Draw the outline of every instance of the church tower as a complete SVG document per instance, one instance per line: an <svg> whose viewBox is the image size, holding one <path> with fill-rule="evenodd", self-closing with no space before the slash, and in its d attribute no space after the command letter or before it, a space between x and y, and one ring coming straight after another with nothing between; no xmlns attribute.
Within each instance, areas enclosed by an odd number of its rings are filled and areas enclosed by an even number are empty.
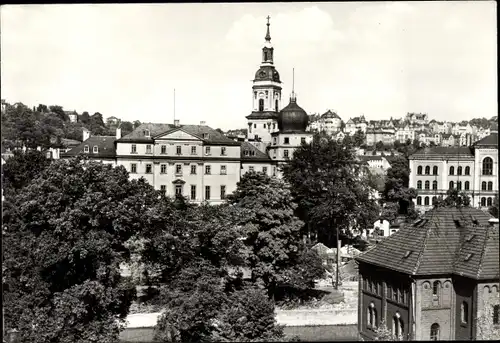
<svg viewBox="0 0 500 343"><path fill-rule="evenodd" d="M262 49L262 62L255 75L252 88L252 113L246 117L248 121L248 139L260 140L266 146L271 143L271 133L278 131L277 121L279 112L281 108L281 83L278 71L275 69L273 61L274 55L274 49L271 43L269 16L267 18L267 32L264 45Z"/></svg>

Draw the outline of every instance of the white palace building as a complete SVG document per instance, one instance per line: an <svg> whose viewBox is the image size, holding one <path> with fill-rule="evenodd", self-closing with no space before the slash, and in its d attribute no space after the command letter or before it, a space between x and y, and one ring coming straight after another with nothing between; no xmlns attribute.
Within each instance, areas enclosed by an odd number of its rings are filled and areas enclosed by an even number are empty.
<svg viewBox="0 0 500 343"><path fill-rule="evenodd" d="M61 154L61 158L70 158L81 154L86 155L89 159L111 164L124 166L133 178L143 177L158 190L162 190L169 196L180 194L195 202L221 203L226 195L232 193L243 174L252 170L266 173L270 176L280 177L279 165L293 156L294 150L304 142L310 142L313 134L305 131L308 125L308 115L297 103L296 97L293 91L288 105L282 109L282 100L280 76L273 63L274 48L272 47L268 20L264 46L262 50L262 61L253 81L252 92L253 106L251 114L247 116L248 122L248 138L243 142L234 141L201 122L200 125L183 125L176 119L173 124L153 123L143 123L132 132L122 137L120 128L116 129L116 136L91 136L88 131L84 131L83 142L69 151Z"/></svg>

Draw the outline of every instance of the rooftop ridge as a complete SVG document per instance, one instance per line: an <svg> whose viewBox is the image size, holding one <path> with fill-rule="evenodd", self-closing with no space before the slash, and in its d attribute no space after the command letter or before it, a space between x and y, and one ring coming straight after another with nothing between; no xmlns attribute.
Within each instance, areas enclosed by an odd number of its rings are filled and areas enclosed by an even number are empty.
<svg viewBox="0 0 500 343"><path fill-rule="evenodd" d="M484 226L485 230L486 230L485 235L482 247L480 256L479 261L478 269L476 274L476 278L479 279L480 275L481 275L483 262L485 254L487 247L487 243L490 237L490 233L491 233L490 227L486 226Z"/></svg>

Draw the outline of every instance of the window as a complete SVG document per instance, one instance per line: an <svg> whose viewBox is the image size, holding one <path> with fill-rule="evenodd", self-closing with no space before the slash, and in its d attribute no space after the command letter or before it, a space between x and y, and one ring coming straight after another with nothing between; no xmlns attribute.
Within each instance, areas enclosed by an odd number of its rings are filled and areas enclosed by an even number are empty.
<svg viewBox="0 0 500 343"><path fill-rule="evenodd" d="M417 189L422 189L422 181L420 180L418 181L417 182Z"/></svg>
<svg viewBox="0 0 500 343"><path fill-rule="evenodd" d="M424 200L424 205L427 206L429 205L429 197L425 197Z"/></svg>
<svg viewBox="0 0 500 343"><path fill-rule="evenodd" d="M438 168L439 167L435 166L433 168L433 175L437 175L438 173Z"/></svg>
<svg viewBox="0 0 500 343"><path fill-rule="evenodd" d="M253 127L256 128L256 124L254 123Z"/></svg>
<svg viewBox="0 0 500 343"><path fill-rule="evenodd" d="M486 206L486 199L487 198L483 197L481 199L481 206L484 206L482 207Z"/></svg>
<svg viewBox="0 0 500 343"><path fill-rule="evenodd" d="M205 200L210 200L210 186L205 186Z"/></svg>
<svg viewBox="0 0 500 343"><path fill-rule="evenodd" d="M150 131L148 130L144 130L143 132L145 137L150 137Z"/></svg>
<svg viewBox="0 0 500 343"><path fill-rule="evenodd" d="M493 323L494 325L498 325L499 324L500 310L500 305L496 304L498 305L495 305L494 304L492 313L493 317Z"/></svg>
<svg viewBox="0 0 500 343"><path fill-rule="evenodd" d="M203 133L202 135L203 139L206 139L204 140L209 139L209 133Z"/></svg>
<svg viewBox="0 0 500 343"><path fill-rule="evenodd" d="M166 174L167 172L167 165L165 164L161 164L160 167L160 173L162 174Z"/></svg>
<svg viewBox="0 0 500 343"><path fill-rule="evenodd" d="M166 195L166 185L161 185L160 188L162 193Z"/></svg>
<svg viewBox="0 0 500 343"><path fill-rule="evenodd" d="M278 100L275 100L275 111L278 112L279 111Z"/></svg>
<svg viewBox="0 0 500 343"><path fill-rule="evenodd" d="M418 166L417 171L417 175L422 175L422 166Z"/></svg>
<svg viewBox="0 0 500 343"><path fill-rule="evenodd" d="M430 168L431 167L427 166L425 168L425 175L429 175L430 173Z"/></svg>
<svg viewBox="0 0 500 343"><path fill-rule="evenodd" d="M462 302L461 307L461 323L463 324L467 324L468 322L468 303L464 302Z"/></svg>
<svg viewBox="0 0 500 343"><path fill-rule="evenodd" d="M132 144L134 145L131 145L131 153L135 154L136 152L137 154L137 149L135 148L137 148L136 144Z"/></svg>
<svg viewBox="0 0 500 343"><path fill-rule="evenodd" d="M152 153L151 149L151 145L147 144L149 145L146 145L146 154L151 154Z"/></svg>
<svg viewBox="0 0 500 343"><path fill-rule="evenodd" d="M205 149L205 151L206 155L210 155L211 153L211 149L208 145Z"/></svg>
<svg viewBox="0 0 500 343"><path fill-rule="evenodd" d="M467 166L465 168L465 175L470 175L470 168L471 167Z"/></svg>
<svg viewBox="0 0 500 343"><path fill-rule="evenodd" d="M454 168L452 165L449 169L449 173L450 175L454 175Z"/></svg>
<svg viewBox="0 0 500 343"><path fill-rule="evenodd" d="M487 188L487 184L484 180L481 185L481 189L484 190L488 189Z"/></svg>
<svg viewBox="0 0 500 343"><path fill-rule="evenodd" d="M86 145L84 147L84 153L89 153L89 147L90 146Z"/></svg>
<svg viewBox="0 0 500 343"><path fill-rule="evenodd" d="M437 201L437 197L435 196L433 196L432 199L432 205L435 205Z"/></svg>
<svg viewBox="0 0 500 343"><path fill-rule="evenodd" d="M195 146L191 146L191 155L196 155L197 153L197 147Z"/></svg>
<svg viewBox="0 0 500 343"><path fill-rule="evenodd" d="M398 311L395 316L393 318L393 323L392 332L395 337L399 337L403 335L404 325L400 316L400 315Z"/></svg>
<svg viewBox="0 0 500 343"><path fill-rule="evenodd" d="M457 181L457 190L461 190L462 188L462 182L461 181Z"/></svg>
<svg viewBox="0 0 500 343"><path fill-rule="evenodd" d="M434 281L433 284L433 294L432 292L433 301L439 301L439 297L440 283L439 281Z"/></svg>
<svg viewBox="0 0 500 343"><path fill-rule="evenodd" d="M166 145L161 145L161 154L166 154Z"/></svg>
<svg viewBox="0 0 500 343"><path fill-rule="evenodd" d="M284 144L290 144L289 139L289 137L284 137Z"/></svg>
<svg viewBox="0 0 500 343"><path fill-rule="evenodd" d="M482 174L485 175L493 175L493 160L489 157L487 157L483 159L482 165L483 169Z"/></svg>
<svg viewBox="0 0 500 343"><path fill-rule="evenodd" d="M435 179L432 184L432 188L433 190L437 190L438 183Z"/></svg>
<svg viewBox="0 0 500 343"><path fill-rule="evenodd" d="M176 175L182 175L182 165L180 164L176 164Z"/></svg>
<svg viewBox="0 0 500 343"><path fill-rule="evenodd" d="M377 312L373 302L369 304L368 310L367 323L369 328L371 328L375 329L377 326Z"/></svg>
<svg viewBox="0 0 500 343"><path fill-rule="evenodd" d="M182 196L183 192L183 186L181 185L176 185L175 188L175 195L178 196Z"/></svg>
<svg viewBox="0 0 500 343"><path fill-rule="evenodd" d="M191 165L190 169L190 173L193 175L195 175L197 171L197 166L195 165Z"/></svg>
<svg viewBox="0 0 500 343"><path fill-rule="evenodd" d="M265 165L262 169L262 172L266 174L267 174L267 171L268 169Z"/></svg>
<svg viewBox="0 0 500 343"><path fill-rule="evenodd" d="M98 150L99 152L98 146L93 146L93 153L98 153Z"/></svg>
<svg viewBox="0 0 500 343"><path fill-rule="evenodd" d="M225 185L221 185L220 188L220 197L221 199L225 199L226 195L226 187Z"/></svg>
<svg viewBox="0 0 500 343"><path fill-rule="evenodd" d="M148 174L152 173L152 164L146 164L146 174Z"/></svg>
<svg viewBox="0 0 500 343"><path fill-rule="evenodd" d="M457 169L457 175L462 175L462 168L460 165Z"/></svg>
<svg viewBox="0 0 500 343"><path fill-rule="evenodd" d="M182 147L180 146L176 146L176 153L177 155L181 155L182 153Z"/></svg>
<svg viewBox="0 0 500 343"><path fill-rule="evenodd" d="M276 167L273 167L273 176L276 176Z"/></svg>
<svg viewBox="0 0 500 343"><path fill-rule="evenodd" d="M259 111L263 111L264 109L264 99L259 99ZM254 127L255 129L255 126Z"/></svg>
<svg viewBox="0 0 500 343"><path fill-rule="evenodd" d="M226 147L221 147L221 156L225 156L226 154Z"/></svg>
<svg viewBox="0 0 500 343"><path fill-rule="evenodd" d="M263 126L264 130L266 128L266 124L264 122Z"/></svg>
<svg viewBox="0 0 500 343"><path fill-rule="evenodd" d="M249 172L254 172L254 166L249 166Z"/></svg>
<svg viewBox="0 0 500 343"><path fill-rule="evenodd" d="M273 145L276 145L277 143L277 139L275 136L273 139Z"/></svg>
<svg viewBox="0 0 500 343"><path fill-rule="evenodd" d="M306 138L305 137L301 137L301 144L305 144L306 142Z"/></svg>
<svg viewBox="0 0 500 343"><path fill-rule="evenodd" d="M449 189L453 189L454 187L454 183L455 182L451 181L449 183Z"/></svg>
<svg viewBox="0 0 500 343"><path fill-rule="evenodd" d="M196 198L196 185L191 185L190 196L191 196L191 200L195 200Z"/></svg>
<svg viewBox="0 0 500 343"><path fill-rule="evenodd" d="M493 198L489 197L487 199L487 206L491 207L492 205L492 199Z"/></svg>
<svg viewBox="0 0 500 343"><path fill-rule="evenodd" d="M257 93L255 90L254 95L254 99L257 99Z"/></svg>
<svg viewBox="0 0 500 343"><path fill-rule="evenodd" d="M284 150L283 154L284 152L284 157L287 158L289 157L289 151L288 150Z"/></svg>
<svg viewBox="0 0 500 343"><path fill-rule="evenodd" d="M132 163L131 166L131 173L135 173L133 174L137 173L137 165L136 163Z"/></svg>
<svg viewBox="0 0 500 343"><path fill-rule="evenodd" d="M210 173L211 175L211 167L210 165L206 165L205 168L205 174L209 175Z"/></svg>
<svg viewBox="0 0 500 343"><path fill-rule="evenodd" d="M430 189L430 181L425 181L425 189L428 190Z"/></svg>
<svg viewBox="0 0 500 343"><path fill-rule="evenodd" d="M226 165L221 165L220 168L220 174L222 175L226 175L227 173Z"/></svg>
<svg viewBox="0 0 500 343"><path fill-rule="evenodd" d="M471 182L467 181L465 183L465 188L463 189L468 190L470 189L470 183Z"/></svg>
<svg viewBox="0 0 500 343"><path fill-rule="evenodd" d="M491 182L488 182L487 186L487 190L489 191L493 190L493 182L489 181Z"/></svg>
<svg viewBox="0 0 500 343"><path fill-rule="evenodd" d="M417 205L422 205L422 199L419 195L417 198Z"/></svg>
<svg viewBox="0 0 500 343"><path fill-rule="evenodd" d="M439 324L435 323L431 325L430 332L430 340L433 341L438 341L439 339L440 328Z"/></svg>

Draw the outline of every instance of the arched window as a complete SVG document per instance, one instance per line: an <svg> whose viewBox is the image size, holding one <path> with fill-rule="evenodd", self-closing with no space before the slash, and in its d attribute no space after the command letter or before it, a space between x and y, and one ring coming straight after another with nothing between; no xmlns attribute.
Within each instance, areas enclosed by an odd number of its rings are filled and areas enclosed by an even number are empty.
<svg viewBox="0 0 500 343"><path fill-rule="evenodd" d="M486 190L487 188L487 184L484 180L481 185L481 190Z"/></svg>
<svg viewBox="0 0 500 343"><path fill-rule="evenodd" d="M435 196L433 196L432 199L432 205L435 205L437 201L437 197Z"/></svg>
<svg viewBox="0 0 500 343"><path fill-rule="evenodd" d="M492 313L493 317L493 323L494 325L498 325L499 324L500 310L500 305L496 304L498 305L495 305L494 304Z"/></svg>
<svg viewBox="0 0 500 343"><path fill-rule="evenodd" d="M433 190L437 190L438 183L435 179L432 184L432 188Z"/></svg>
<svg viewBox="0 0 500 343"><path fill-rule="evenodd" d="M487 199L487 206L491 207L492 205L492 199L493 198L489 197Z"/></svg>
<svg viewBox="0 0 500 343"><path fill-rule="evenodd" d="M375 328L377 327L377 312L373 302L369 304L368 311L367 321L368 327Z"/></svg>
<svg viewBox="0 0 500 343"><path fill-rule="evenodd" d="M488 157L487 157L483 159L482 165L483 169L482 174L485 175L493 175L493 162L492 158Z"/></svg>
<svg viewBox="0 0 500 343"><path fill-rule="evenodd" d="M491 182L488 182L487 186L487 190L489 191L493 190L493 182L489 181Z"/></svg>
<svg viewBox="0 0 500 343"><path fill-rule="evenodd" d="M417 170L417 174L420 175L422 175L422 166L418 166Z"/></svg>
<svg viewBox="0 0 500 343"><path fill-rule="evenodd" d="M422 199L419 195L417 198L417 205L422 205Z"/></svg>
<svg viewBox="0 0 500 343"><path fill-rule="evenodd" d="M429 175L430 173L430 166L426 166L425 169L425 175Z"/></svg>
<svg viewBox="0 0 500 343"><path fill-rule="evenodd" d="M449 183L449 189L453 189L454 187L454 183L455 182L451 181Z"/></svg>
<svg viewBox="0 0 500 343"><path fill-rule="evenodd" d="M264 61L267 61L268 59L268 52L266 51L264 51Z"/></svg>
<svg viewBox="0 0 500 343"><path fill-rule="evenodd" d="M470 189L470 183L471 182L467 181L465 183L465 188L463 189L468 190Z"/></svg>
<svg viewBox="0 0 500 343"><path fill-rule="evenodd" d="M439 281L434 281L433 284L433 301L439 301L439 294L441 286Z"/></svg>
<svg viewBox="0 0 500 343"><path fill-rule="evenodd" d="M435 166L433 168L433 175L437 175L438 173L438 168L439 167Z"/></svg>
<svg viewBox="0 0 500 343"><path fill-rule="evenodd" d="M460 165L457 169L457 175L462 175L462 168Z"/></svg>
<svg viewBox="0 0 500 343"><path fill-rule="evenodd" d="M425 189L428 190L430 189L430 181L426 180L428 181L425 181Z"/></svg>
<svg viewBox="0 0 500 343"><path fill-rule="evenodd" d="M264 109L264 99L259 99L259 111L263 111Z"/></svg>
<svg viewBox="0 0 500 343"><path fill-rule="evenodd" d="M427 206L429 205L429 197L425 197L424 200L424 205Z"/></svg>
<svg viewBox="0 0 500 343"><path fill-rule="evenodd" d="M470 175L470 168L471 167L467 166L465 168L465 175Z"/></svg>
<svg viewBox="0 0 500 343"><path fill-rule="evenodd" d="M418 181L417 182L417 189L422 189L422 181L420 180Z"/></svg>
<svg viewBox="0 0 500 343"><path fill-rule="evenodd" d="M430 339L431 341L435 341L439 340L440 327L439 324L435 323L431 325L430 334Z"/></svg>
<svg viewBox="0 0 500 343"><path fill-rule="evenodd" d="M255 90L254 95L254 99L257 99L257 93Z"/></svg>
<svg viewBox="0 0 500 343"><path fill-rule="evenodd" d="M392 334L397 338L401 337L403 335L404 329L404 325L399 313L400 312L396 312L395 316L393 317Z"/></svg>
<svg viewBox="0 0 500 343"><path fill-rule="evenodd" d="M461 321L462 323L467 324L468 322L468 303L464 302L462 302L461 307Z"/></svg>
<svg viewBox="0 0 500 343"><path fill-rule="evenodd" d="M487 198L483 197L481 199L481 206L486 206L486 199Z"/></svg>
<svg viewBox="0 0 500 343"><path fill-rule="evenodd" d="M461 181L457 181L457 190L461 190L462 188L462 182Z"/></svg>
<svg viewBox="0 0 500 343"><path fill-rule="evenodd" d="M275 103L275 111L278 112L279 110L278 101L276 98Z"/></svg>
<svg viewBox="0 0 500 343"><path fill-rule="evenodd" d="M454 168L452 165L449 169L449 173L450 175L454 175Z"/></svg>

